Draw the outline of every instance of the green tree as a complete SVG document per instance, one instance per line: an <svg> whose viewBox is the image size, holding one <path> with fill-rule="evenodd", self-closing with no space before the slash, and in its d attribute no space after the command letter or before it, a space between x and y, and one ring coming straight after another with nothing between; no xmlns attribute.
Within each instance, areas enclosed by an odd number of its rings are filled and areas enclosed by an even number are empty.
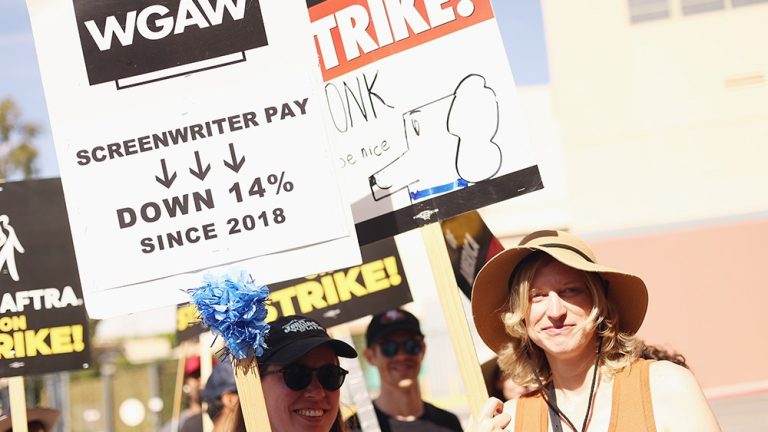
<svg viewBox="0 0 768 432"><path fill-rule="evenodd" d="M0 100L0 181L7 179L10 175L19 174L24 178L28 178L36 174L37 168L35 164L38 152L33 143L34 138L39 134L40 129L37 124L23 120L21 111L15 102L10 97Z"/></svg>

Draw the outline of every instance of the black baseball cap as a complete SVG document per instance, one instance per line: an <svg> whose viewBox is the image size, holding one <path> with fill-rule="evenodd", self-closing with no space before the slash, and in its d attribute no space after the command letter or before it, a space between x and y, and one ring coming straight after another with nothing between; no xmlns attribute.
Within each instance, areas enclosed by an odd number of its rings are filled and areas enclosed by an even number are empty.
<svg viewBox="0 0 768 432"><path fill-rule="evenodd" d="M203 390L201 396L201 400L208 402L215 400L225 393L237 393L237 389L233 367L230 361L225 359L217 363L213 369Z"/></svg>
<svg viewBox="0 0 768 432"><path fill-rule="evenodd" d="M289 317L280 317L270 323L270 329L266 339L267 347L258 359L259 364L290 364L318 346L326 344L334 351L337 356L347 358L357 358L357 352L352 346L340 340L330 338L325 328L319 323L313 319L301 316L291 316Z"/></svg>
<svg viewBox="0 0 768 432"><path fill-rule="evenodd" d="M372 346L378 339L395 330L404 330L413 332L423 337L423 333L421 332L419 320L414 315L407 311L400 309L393 309L374 315L368 326L366 333L366 342L367 346Z"/></svg>

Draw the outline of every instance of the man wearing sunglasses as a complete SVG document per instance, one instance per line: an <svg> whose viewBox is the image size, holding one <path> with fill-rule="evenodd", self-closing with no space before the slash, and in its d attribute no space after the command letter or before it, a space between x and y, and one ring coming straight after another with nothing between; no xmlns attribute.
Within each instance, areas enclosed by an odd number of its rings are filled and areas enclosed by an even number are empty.
<svg viewBox="0 0 768 432"><path fill-rule="evenodd" d="M413 314L401 309L394 309L375 315L367 328L365 357L367 361L378 369L381 380L381 394L373 403L382 432L403 432L408 431L431 432L443 432L462 431L459 420L454 414L436 407L422 400L418 378L426 347L418 319Z"/></svg>

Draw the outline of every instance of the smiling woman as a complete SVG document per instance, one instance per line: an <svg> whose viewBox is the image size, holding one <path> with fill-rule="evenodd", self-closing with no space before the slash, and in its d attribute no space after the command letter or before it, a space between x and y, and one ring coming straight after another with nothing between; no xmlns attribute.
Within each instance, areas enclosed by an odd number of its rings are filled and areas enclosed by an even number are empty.
<svg viewBox="0 0 768 432"><path fill-rule="evenodd" d="M340 367L338 357L354 358L358 355L353 347L342 341L330 338L325 329L317 322L309 318L299 316L279 317L271 323L266 342L268 347L258 359L260 375L272 432L344 432L344 427L339 408L340 389L348 372ZM240 432L241 419L237 418L230 424L234 427L227 432Z"/></svg>
<svg viewBox="0 0 768 432"><path fill-rule="evenodd" d="M523 238L518 246L496 255L477 275L472 292L473 315L480 336L499 356L499 366L520 385L533 385L536 389L530 394L505 404L493 397L489 400L476 424L477 431L575 431L596 430L619 431L718 431L719 427L694 377L687 369L666 361L651 362L639 359L641 344L634 335L642 325L648 302L647 288L639 277L598 264L589 246L575 236L559 231L537 231Z"/></svg>

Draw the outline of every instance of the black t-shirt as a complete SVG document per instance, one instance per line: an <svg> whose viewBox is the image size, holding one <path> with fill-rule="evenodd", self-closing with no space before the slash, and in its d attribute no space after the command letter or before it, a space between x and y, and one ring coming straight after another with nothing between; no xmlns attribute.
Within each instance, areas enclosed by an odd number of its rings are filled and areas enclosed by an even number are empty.
<svg viewBox="0 0 768 432"><path fill-rule="evenodd" d="M202 413L197 413L187 418L183 423L181 427L180 432L203 432L203 424Z"/></svg>
<svg viewBox="0 0 768 432"><path fill-rule="evenodd" d="M413 421L402 421L391 417L382 411L374 404L374 407L380 427L381 432L462 432L462 428L459 420L457 416L445 410L440 409L429 403L424 402L424 412L422 416ZM359 421L355 415L347 421L347 427L349 431L360 431Z"/></svg>

